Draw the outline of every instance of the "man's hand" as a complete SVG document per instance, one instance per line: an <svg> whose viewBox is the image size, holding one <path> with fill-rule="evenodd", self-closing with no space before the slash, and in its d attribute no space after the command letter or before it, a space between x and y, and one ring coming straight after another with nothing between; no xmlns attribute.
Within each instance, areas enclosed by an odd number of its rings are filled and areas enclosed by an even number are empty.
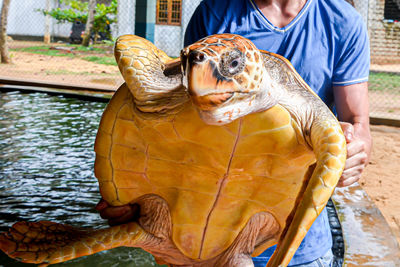
<svg viewBox="0 0 400 267"><path fill-rule="evenodd" d="M109 225L114 226L112 225L117 225L125 223L136 220L138 218L139 212L139 206L137 205L129 205L129 204L121 206L116 206L118 207L111 206L103 199L101 199L95 208L100 212L100 214L101 218L109 220L108 221Z"/></svg>
<svg viewBox="0 0 400 267"><path fill-rule="evenodd" d="M344 171L338 183L338 187L342 187L350 185L356 182L361 178L361 174L369 160L372 145L372 141L369 126L369 111L368 88L368 83L366 82L343 86L334 86L333 89L336 108L339 120L342 121L341 126L347 142L347 157Z"/></svg>
<svg viewBox="0 0 400 267"><path fill-rule="evenodd" d="M345 122L340 122L343 131L346 139L347 145L347 157L344 170L340 179L337 186L340 187L344 187L352 184L358 181L361 177L361 175L365 167L368 163L371 149L371 141L369 136L365 137L355 133L355 128L357 125L353 126L352 124ZM359 129L358 132L362 132Z"/></svg>

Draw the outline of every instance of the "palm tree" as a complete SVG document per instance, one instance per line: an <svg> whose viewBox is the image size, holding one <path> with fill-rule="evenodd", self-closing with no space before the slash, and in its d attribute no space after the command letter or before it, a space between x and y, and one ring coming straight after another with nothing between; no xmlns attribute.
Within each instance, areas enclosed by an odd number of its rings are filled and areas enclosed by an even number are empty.
<svg viewBox="0 0 400 267"><path fill-rule="evenodd" d="M93 28L94 17L96 5L96 0L89 0L88 9L88 15L85 30L84 36L82 41L82 45L85 46L89 46L90 37L92 28Z"/></svg>
<svg viewBox="0 0 400 267"><path fill-rule="evenodd" d="M51 22L50 17L51 19L50 15L46 14L45 17L45 28L44 39L44 43L49 44L51 40L50 30L51 26ZM49 12L50 12L51 8L51 0L46 0L46 11Z"/></svg>
<svg viewBox="0 0 400 267"><path fill-rule="evenodd" d="M11 61L8 50L7 33L7 21L9 8L10 2L12 0L3 0L1 11L0 30L0 49L1 63L11 63Z"/></svg>

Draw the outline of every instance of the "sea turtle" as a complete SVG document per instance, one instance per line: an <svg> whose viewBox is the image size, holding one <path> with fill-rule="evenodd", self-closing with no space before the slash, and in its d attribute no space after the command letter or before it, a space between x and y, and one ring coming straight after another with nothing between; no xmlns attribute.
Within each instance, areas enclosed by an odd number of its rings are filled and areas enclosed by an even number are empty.
<svg viewBox="0 0 400 267"><path fill-rule="evenodd" d="M120 70L126 82L118 89L103 114L95 143L96 158L95 171L102 197L111 205L138 204L140 209L137 221L98 230L85 230L50 222L18 223L0 237L0 248L10 256L25 262L52 264L120 246L140 247L153 254L158 262L178 266L252 266L251 256L257 255L274 243L279 245L267 266L283 266L287 265L312 223L322 210L333 191L343 170L346 157L346 142L339 123L331 112L302 79L289 62L281 56L257 49L251 41L238 35L221 34L207 37L183 49L180 58L173 60L147 40L133 35L121 36L116 43L115 54Z"/></svg>

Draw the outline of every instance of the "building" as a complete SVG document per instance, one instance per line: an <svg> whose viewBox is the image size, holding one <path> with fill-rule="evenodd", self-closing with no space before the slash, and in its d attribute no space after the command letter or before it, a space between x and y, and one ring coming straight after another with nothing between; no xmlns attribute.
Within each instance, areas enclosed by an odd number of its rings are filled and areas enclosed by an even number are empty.
<svg viewBox="0 0 400 267"><path fill-rule="evenodd" d="M112 32L114 37L124 34L136 34L154 42L156 46L163 50L170 56L177 57L183 45L184 32L187 24L195 9L201 0L118 0L118 22L112 26ZM400 63L400 0L347 0L360 12L368 28L371 44L371 58L373 63L381 64L390 63ZM15 37L43 38L45 26L45 16L37 10L46 8L46 2L52 8L62 6L59 0L13 0L10 5L8 29L8 34ZM68 38L71 28L71 23L57 24L55 20L51 19L50 33L53 37ZM97 0L106 3L111 0Z"/></svg>
<svg viewBox="0 0 400 267"><path fill-rule="evenodd" d="M400 0L369 0L368 15L368 28L371 46L371 62L378 64L386 64L391 63L396 64L400 64Z"/></svg>
<svg viewBox="0 0 400 267"><path fill-rule="evenodd" d="M184 31L189 20L200 0L138 0L126 1L120 0L121 10L120 15L125 17L119 20L119 32L122 33L134 32L139 35L144 36L172 56L178 56L183 44ZM353 5L362 16L368 28L371 44L371 57L372 63L380 64L391 63L400 63L400 0L346 0ZM135 24L123 25L125 21L132 21L135 16ZM122 12L130 9L130 13Z"/></svg>
<svg viewBox="0 0 400 267"><path fill-rule="evenodd" d="M194 11L201 0L119 0L118 19L118 35L134 33L147 39L155 43L155 45L164 51L169 55L175 57L179 56L180 51L183 46L184 31Z"/></svg>
<svg viewBox="0 0 400 267"><path fill-rule="evenodd" d="M11 0L8 19L7 32L10 35L15 38L24 39L39 39L43 40L45 30L46 18L40 10L42 9L46 9L47 0ZM53 18L50 23L50 35L57 37L68 37L71 29L71 24L58 24ZM49 0L50 8L57 7L59 6L58 0ZM0 0L0 4L2 4L3 0Z"/></svg>

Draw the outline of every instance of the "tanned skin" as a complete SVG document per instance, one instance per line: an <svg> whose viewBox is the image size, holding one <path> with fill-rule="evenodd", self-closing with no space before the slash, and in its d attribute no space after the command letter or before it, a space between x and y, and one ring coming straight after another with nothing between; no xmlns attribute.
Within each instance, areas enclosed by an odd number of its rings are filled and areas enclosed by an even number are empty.
<svg viewBox="0 0 400 267"><path fill-rule="evenodd" d="M334 86L333 90L334 94L336 107L339 119L347 141L347 158L345 168L338 184L339 187L343 187L348 186L358 181L361 177L362 172L369 161L372 145L372 141L369 124L369 111L368 88L368 83L366 82L345 86Z"/></svg>

